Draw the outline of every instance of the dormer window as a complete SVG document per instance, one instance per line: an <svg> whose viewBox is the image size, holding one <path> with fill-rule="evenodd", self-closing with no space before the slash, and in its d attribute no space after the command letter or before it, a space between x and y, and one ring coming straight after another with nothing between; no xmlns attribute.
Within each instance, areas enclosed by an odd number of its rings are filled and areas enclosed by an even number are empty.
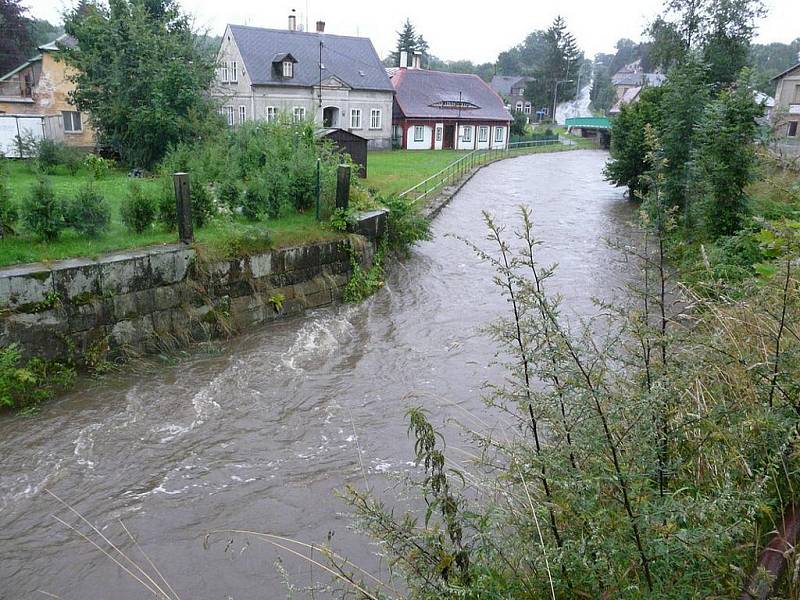
<svg viewBox="0 0 800 600"><path fill-rule="evenodd" d="M298 61L289 53L280 53L273 56L272 61L272 73L274 79L292 79L294 76L294 65Z"/></svg>

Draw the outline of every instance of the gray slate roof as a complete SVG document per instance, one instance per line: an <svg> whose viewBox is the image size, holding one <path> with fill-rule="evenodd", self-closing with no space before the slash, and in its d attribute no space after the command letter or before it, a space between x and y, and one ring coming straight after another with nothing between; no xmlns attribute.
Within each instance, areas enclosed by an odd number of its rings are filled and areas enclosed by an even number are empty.
<svg viewBox="0 0 800 600"><path fill-rule="evenodd" d="M381 62L370 40L366 38L334 35L322 33L269 29L235 25L230 25L230 30L241 54L246 69L253 85L315 86L319 84L319 42L323 42L322 62L325 67L322 72L323 80L334 76L354 89L393 91L392 86ZM294 67L294 77L287 79L274 75L272 65L274 57L288 53L297 61Z"/></svg>
<svg viewBox="0 0 800 600"><path fill-rule="evenodd" d="M396 70L391 79L395 89L395 101L402 114L407 118L444 119L459 119L459 109L432 106L443 101L460 101L476 105L477 109L464 109L460 111L461 119L480 120L509 121L513 119L506 109L502 100L493 89L478 76L471 74L462 74L408 68Z"/></svg>
<svg viewBox="0 0 800 600"><path fill-rule="evenodd" d="M517 76L494 75L491 81L490 85L493 90L499 94L507 96L510 95L511 90L515 83L516 83L523 77Z"/></svg>

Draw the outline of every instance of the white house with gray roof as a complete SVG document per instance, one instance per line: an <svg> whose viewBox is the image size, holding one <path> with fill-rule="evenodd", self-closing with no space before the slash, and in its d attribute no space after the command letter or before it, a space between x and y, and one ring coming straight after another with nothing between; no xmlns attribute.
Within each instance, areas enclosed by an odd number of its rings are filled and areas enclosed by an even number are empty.
<svg viewBox="0 0 800 600"><path fill-rule="evenodd" d="M218 72L212 95L221 101L222 113L233 128L248 120L273 120L282 112L296 119L314 119L321 127L345 129L367 139L370 149L391 148L392 108L394 89L370 40L366 38L325 34L323 22L318 22L316 32L297 31L294 17L290 16L288 30L268 29L234 25L227 25L218 54Z"/></svg>

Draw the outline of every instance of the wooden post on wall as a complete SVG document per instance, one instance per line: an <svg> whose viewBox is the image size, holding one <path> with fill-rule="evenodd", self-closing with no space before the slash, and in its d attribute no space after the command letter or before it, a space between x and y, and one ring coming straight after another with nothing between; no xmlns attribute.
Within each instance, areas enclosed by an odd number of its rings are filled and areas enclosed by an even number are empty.
<svg viewBox="0 0 800 600"><path fill-rule="evenodd" d="M181 243L190 244L193 240L193 229L192 216L191 193L188 173L174 173L173 178L174 187L176 198L176 210L179 239Z"/></svg>
<svg viewBox="0 0 800 600"><path fill-rule="evenodd" d="M336 209L340 208L347 210L349 205L350 185L350 181L351 169L349 165L342 164L338 166L337 177L336 200Z"/></svg>

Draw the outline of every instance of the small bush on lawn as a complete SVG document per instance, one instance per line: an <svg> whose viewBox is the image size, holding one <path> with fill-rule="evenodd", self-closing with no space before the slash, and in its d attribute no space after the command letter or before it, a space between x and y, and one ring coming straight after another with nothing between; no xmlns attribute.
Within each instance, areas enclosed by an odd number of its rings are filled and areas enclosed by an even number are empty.
<svg viewBox="0 0 800 600"><path fill-rule="evenodd" d="M91 184L87 184L79 190L76 196L69 201L66 211L68 224L78 232L92 238L96 238L107 229L110 222L110 209L104 197Z"/></svg>
<svg viewBox="0 0 800 600"><path fill-rule="evenodd" d="M37 140L36 149L37 164L44 173L51 173L59 166L64 166L69 174L74 175L80 168L84 161L82 153L78 150L64 145L65 144L48 139Z"/></svg>
<svg viewBox="0 0 800 600"><path fill-rule="evenodd" d="M95 154L88 154L83 161L83 165L91 175L93 179L97 180L105 178L111 170L114 164L112 160L104 158Z"/></svg>
<svg viewBox="0 0 800 600"><path fill-rule="evenodd" d="M134 182L130 184L128 192L121 205L121 216L124 224L132 231L138 234L141 234L151 227L156 218L157 206L155 200L144 192L139 184Z"/></svg>
<svg viewBox="0 0 800 600"><path fill-rule="evenodd" d="M247 218L251 220L257 220L266 212L269 196L269 191L268 187L264 181L259 178L248 183L248 185L242 201L242 214Z"/></svg>
<svg viewBox="0 0 800 600"><path fill-rule="evenodd" d="M41 239L48 242L57 240L61 231L65 227L64 210L64 202L56 196L51 185L47 179L42 178L35 184L26 200L21 207L22 219L27 228Z"/></svg>
<svg viewBox="0 0 800 600"><path fill-rule="evenodd" d="M173 181L166 177L162 179L162 186L157 201L157 217L159 222L162 223L167 231L175 231L177 227L177 209Z"/></svg>

